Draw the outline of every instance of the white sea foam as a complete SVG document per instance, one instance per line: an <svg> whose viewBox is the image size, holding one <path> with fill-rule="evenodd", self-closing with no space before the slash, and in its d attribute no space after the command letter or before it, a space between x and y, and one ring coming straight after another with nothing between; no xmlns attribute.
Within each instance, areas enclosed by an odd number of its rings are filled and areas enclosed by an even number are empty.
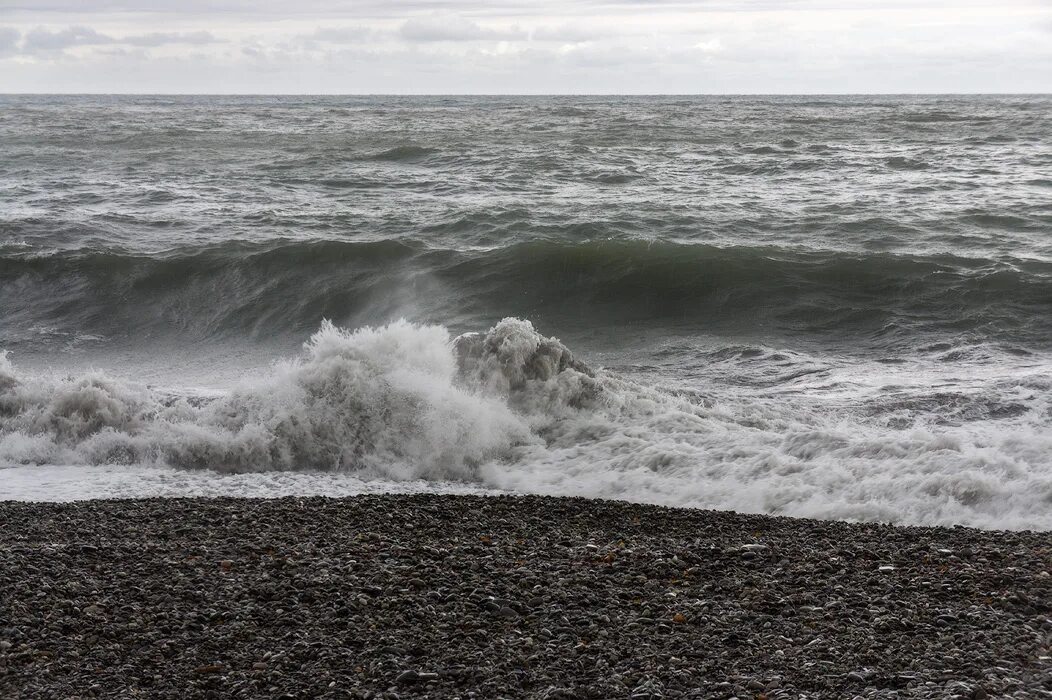
<svg viewBox="0 0 1052 700"><path fill-rule="evenodd" d="M349 332L326 323L306 344L302 355L216 398L175 395L95 373L74 377L21 376L5 357L0 358L0 465L0 498L57 499L109 496L233 494L253 495L344 494L386 490L489 490L570 495L825 518L1004 528L1052 529L1052 439L1047 386L1028 388L1027 407L1004 418L948 422L913 422L903 427L821 399L726 391L699 400L582 364L560 341L539 335L528 321L506 319L488 332L452 339L444 328L401 322Z"/></svg>
<svg viewBox="0 0 1052 700"><path fill-rule="evenodd" d="M0 416L0 460L10 463L152 463L229 472L311 469L355 472L362 476L396 479L470 480L479 463L505 453L509 445L538 440L503 400L471 392L455 384L456 365L446 329L399 322L385 327L347 332L327 323L306 343L303 358L277 365L267 376L247 383L212 401L170 395L93 372L77 378L19 378L6 358L0 361Z"/></svg>

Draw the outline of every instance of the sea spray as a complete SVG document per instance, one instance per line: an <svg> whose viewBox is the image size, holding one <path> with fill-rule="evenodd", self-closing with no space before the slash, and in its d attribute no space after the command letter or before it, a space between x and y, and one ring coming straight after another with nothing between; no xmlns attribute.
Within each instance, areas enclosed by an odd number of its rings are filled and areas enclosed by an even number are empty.
<svg viewBox="0 0 1052 700"><path fill-rule="evenodd" d="M244 382L224 397L197 403L95 373L76 378L18 378L6 357L0 367L0 408L5 416L0 431L0 459L9 462L55 463L154 462L173 466L234 472L280 470L349 470L384 478L470 479L479 462L505 454L510 445L537 440L502 400L467 391L455 382L456 367L448 332L441 327L415 325L402 321L377 329L341 330L326 321L305 345L302 357L278 364L264 377Z"/></svg>
<svg viewBox="0 0 1052 700"><path fill-rule="evenodd" d="M393 485L415 479L440 489L459 483L517 492L572 495L811 517L1011 528L1052 528L1052 437L1047 386L1038 377L1007 387L991 381L985 390L1007 394L1023 409L942 420L915 418L897 427L905 400L895 395L885 400L895 420L834 400L835 393L786 396L766 387L696 393L640 381L586 364L561 342L537 332L529 321L507 318L487 331L454 338L444 327L399 321L382 327L344 330L325 322L299 355L215 398L181 395L92 372L77 377L21 376L5 356L0 362L0 464L140 464L156 469L175 467L203 474L307 472L341 474ZM274 479L238 482L245 493L268 493ZM975 398L969 406L1001 405Z"/></svg>

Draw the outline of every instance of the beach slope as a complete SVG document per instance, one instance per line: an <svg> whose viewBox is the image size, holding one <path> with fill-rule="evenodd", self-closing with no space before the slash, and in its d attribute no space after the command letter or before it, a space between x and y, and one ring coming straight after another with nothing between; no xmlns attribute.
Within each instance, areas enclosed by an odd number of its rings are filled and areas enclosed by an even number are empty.
<svg viewBox="0 0 1052 700"><path fill-rule="evenodd" d="M543 698L1052 697L1052 534L848 524L562 498L392 495L344 498L123 500L54 504L0 503L0 696L7 698L101 697L536 697Z"/></svg>

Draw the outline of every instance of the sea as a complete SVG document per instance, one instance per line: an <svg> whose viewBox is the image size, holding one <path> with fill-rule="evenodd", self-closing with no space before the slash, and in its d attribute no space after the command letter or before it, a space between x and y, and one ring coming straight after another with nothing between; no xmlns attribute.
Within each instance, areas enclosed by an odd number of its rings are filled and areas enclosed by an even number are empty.
<svg viewBox="0 0 1052 700"><path fill-rule="evenodd" d="M90 498L321 495L409 491L553 494L825 519L1005 529L1052 529L1052 95L974 96L405 97L378 96L5 96L0 104L0 499L64 501Z"/></svg>

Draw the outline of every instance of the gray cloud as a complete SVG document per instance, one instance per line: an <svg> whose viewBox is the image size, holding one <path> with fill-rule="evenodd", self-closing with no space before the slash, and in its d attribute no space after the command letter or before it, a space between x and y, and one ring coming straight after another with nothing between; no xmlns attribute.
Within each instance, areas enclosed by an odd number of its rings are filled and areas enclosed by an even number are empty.
<svg viewBox="0 0 1052 700"><path fill-rule="evenodd" d="M345 27L333 27L319 28L313 32L302 37L304 39L308 41L317 41L335 44L346 44L353 43L367 38L374 32L370 28L358 26L347 26Z"/></svg>
<svg viewBox="0 0 1052 700"><path fill-rule="evenodd" d="M0 65L0 91L349 92L709 92L892 92L1001 91L1046 92L1052 89L1052 44L1046 40L1052 15L1035 0L759 0L451 0L143 0L0 0ZM33 56L31 61L10 60L19 53Z"/></svg>
<svg viewBox="0 0 1052 700"><path fill-rule="evenodd" d="M14 53L17 44L21 37L21 33L13 28L4 27L0 27L0 58Z"/></svg>
<svg viewBox="0 0 1052 700"><path fill-rule="evenodd" d="M34 29L27 33L22 43L22 51L29 53L44 51L58 51L77 46L110 44L115 42L112 38L89 27L75 26L59 31L52 31L41 29Z"/></svg>
<svg viewBox="0 0 1052 700"><path fill-rule="evenodd" d="M183 16L227 15L301 17L307 15L319 17L401 17L420 11L546 13L587 15L599 8L646 12L666 9L693 12L716 11L833 11L879 7L913 9L919 5L952 9L974 7L1033 7L1035 0L932 0L922 3L912 0L579 0L571 4L561 0L397 0L361 0L351 3L346 0L297 0L291 3L286 0L3 0L0 13L51 14L74 14L87 15L127 13L172 14Z"/></svg>
<svg viewBox="0 0 1052 700"><path fill-rule="evenodd" d="M558 0L398 0L359 0L353 3L341 0L230 0L4 0L0 5L0 15L16 13L38 17L63 14L96 15L133 13L150 15L169 14L184 17L190 16L291 17L335 18L340 17L373 17L400 18L416 12L461 12L517 9L525 11L536 10L558 5Z"/></svg>
<svg viewBox="0 0 1052 700"><path fill-rule="evenodd" d="M621 46L605 46L583 45L585 46L559 55L559 60L573 66L589 68L613 68L621 70L647 67L661 63L663 56L656 52L647 51Z"/></svg>
<svg viewBox="0 0 1052 700"><path fill-rule="evenodd" d="M171 44L200 45L222 43L224 40L218 38L206 31L196 31L194 32L154 32L138 35L134 35L113 39L114 43L126 44L139 47L152 47Z"/></svg>
<svg viewBox="0 0 1052 700"><path fill-rule="evenodd" d="M527 38L527 33L515 26L505 29L483 27L468 19L459 15L431 15L408 19L401 27L399 32L404 39L417 42L498 40L521 40Z"/></svg>
<svg viewBox="0 0 1052 700"><path fill-rule="evenodd" d="M542 26L536 29L531 33L531 38L538 41L575 42L582 42L594 40L601 38L602 34L592 29L578 25L562 25L555 27Z"/></svg>
<svg viewBox="0 0 1052 700"><path fill-rule="evenodd" d="M62 30L35 29L26 33L20 48L23 53L57 52L70 48L81 46L126 45L143 48L174 44L199 45L217 43L222 41L207 31L185 32L156 32L118 37L102 33L92 28L83 26L73 26Z"/></svg>

